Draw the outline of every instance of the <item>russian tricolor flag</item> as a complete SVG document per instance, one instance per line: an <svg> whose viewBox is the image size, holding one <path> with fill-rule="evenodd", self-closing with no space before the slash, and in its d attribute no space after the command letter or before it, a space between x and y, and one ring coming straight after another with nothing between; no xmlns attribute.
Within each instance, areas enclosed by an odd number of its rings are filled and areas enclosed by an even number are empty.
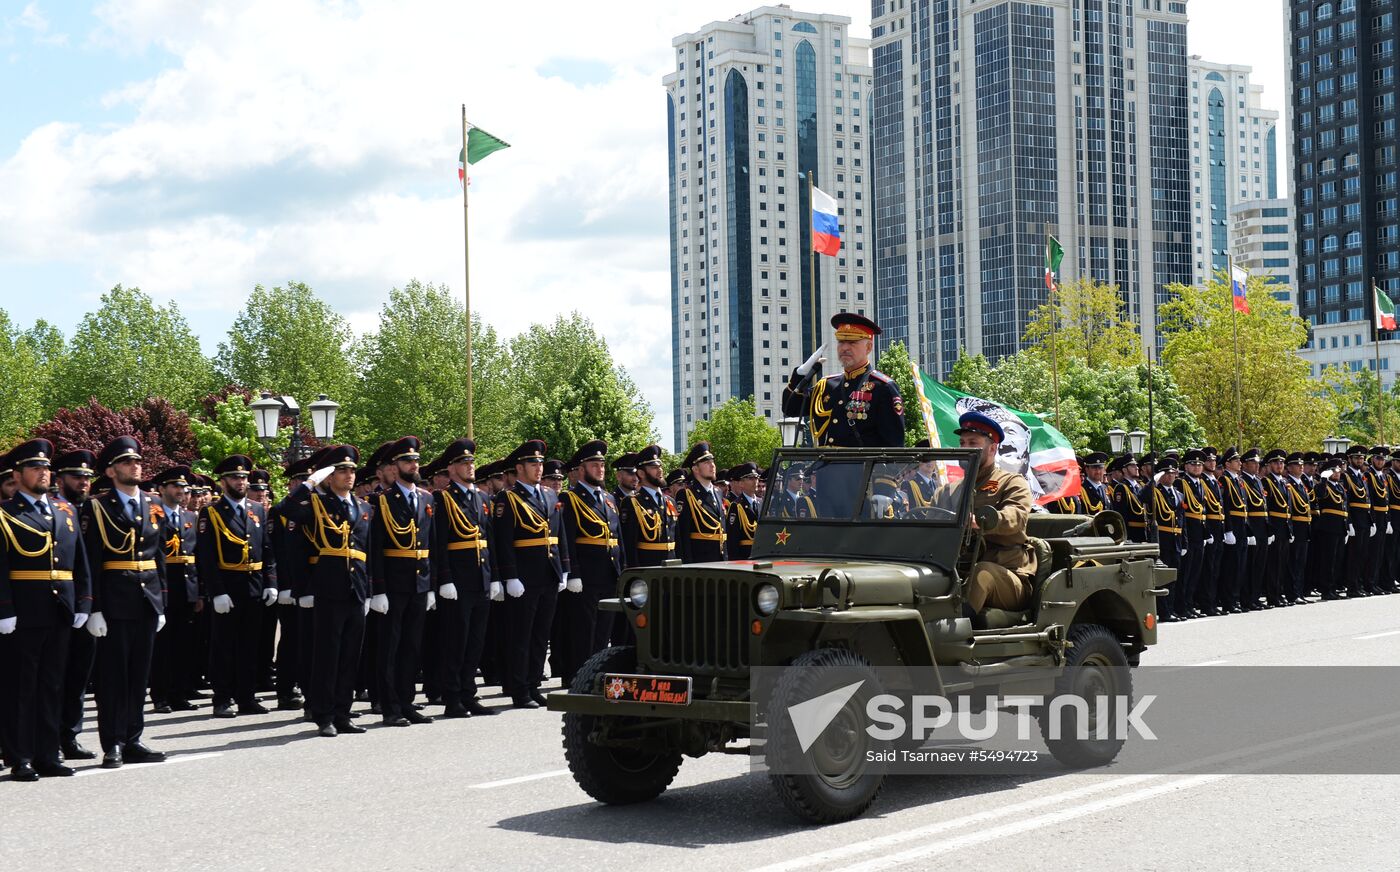
<svg viewBox="0 0 1400 872"><path fill-rule="evenodd" d="M813 186L811 190L812 208L812 248L817 253L830 256L837 256L840 249L840 232L838 218L838 207L834 198Z"/></svg>
<svg viewBox="0 0 1400 872"><path fill-rule="evenodd" d="M1231 285L1233 305L1234 309L1244 314L1250 314L1250 308L1246 297L1248 274L1247 270L1231 265Z"/></svg>

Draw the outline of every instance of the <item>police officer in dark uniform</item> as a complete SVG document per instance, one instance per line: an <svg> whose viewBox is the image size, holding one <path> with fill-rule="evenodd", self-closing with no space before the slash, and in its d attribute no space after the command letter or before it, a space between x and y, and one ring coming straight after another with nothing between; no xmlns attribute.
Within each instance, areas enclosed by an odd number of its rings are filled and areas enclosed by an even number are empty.
<svg viewBox="0 0 1400 872"><path fill-rule="evenodd" d="M272 606L278 597L275 553L265 507L247 497L248 479L254 465L247 455L232 454L213 469L223 493L200 512L197 530L196 563L201 582L212 606L210 679L213 686L213 718L234 718L232 706L236 702L239 714L265 714L269 711L256 698L261 633L266 608Z"/></svg>
<svg viewBox="0 0 1400 872"><path fill-rule="evenodd" d="M785 518L795 518L799 519L816 517L816 509L811 499L804 491L805 465L791 462L782 472L783 488L774 498L775 515Z"/></svg>
<svg viewBox="0 0 1400 872"><path fill-rule="evenodd" d="M282 711L302 709L306 703L296 690L306 687L310 677L302 673L301 611L298 607L296 590L302 586L301 577L308 571L309 545L296 522L281 515L280 504L268 506L267 511L272 543L276 556L279 583L277 603L270 611L266 627L276 632L275 671L276 709ZM285 470L289 489L306 481L311 472L320 467L310 465L313 458L309 457L290 464Z"/></svg>
<svg viewBox="0 0 1400 872"><path fill-rule="evenodd" d="M1085 514L1094 515L1110 507L1110 500L1104 476L1108 459L1107 455L1101 452L1093 452L1084 458L1085 477L1082 496L1082 504Z"/></svg>
<svg viewBox="0 0 1400 872"><path fill-rule="evenodd" d="M476 443L464 437L451 443L436 462L448 473L449 483L435 494L432 562L441 624L441 684L445 718L495 715L495 711L482 705L477 698L476 674L484 649L493 588L502 588L494 574L494 553L490 547L492 520L488 505L474 483Z"/></svg>
<svg viewBox="0 0 1400 872"><path fill-rule="evenodd" d="M9 461L18 486L16 495L0 504L0 700L0 730L14 781L33 781L42 776L70 776L75 773L60 760L62 693L70 634L83 628L92 606L90 578L75 508L62 498L48 496L53 445L46 439L33 439L12 450Z"/></svg>
<svg viewBox="0 0 1400 872"><path fill-rule="evenodd" d="M1346 538L1348 521L1347 500L1341 476L1345 461L1338 458L1323 456L1318 465L1319 474L1314 492L1315 515L1312 524L1310 550L1316 554L1314 565L1320 575L1314 579L1324 600L1339 600L1344 578L1344 562L1339 555Z"/></svg>
<svg viewBox="0 0 1400 872"><path fill-rule="evenodd" d="M1153 480L1149 480L1141 490L1142 499L1152 517L1152 525L1157 533L1160 558L1165 565L1178 569L1185 552L1182 524L1184 518L1182 493L1175 485L1177 471L1174 462L1166 460L1159 464ZM1175 597L1174 593L1156 600L1159 616L1162 621L1173 622L1180 620L1175 610Z"/></svg>
<svg viewBox="0 0 1400 872"><path fill-rule="evenodd" d="M547 649L558 593L564 586L566 569L558 544L559 507L552 494L540 484L547 445L541 440L526 440L505 459L516 470L516 481L498 496L493 505L493 547L501 577L505 579L507 630L504 684L515 708L539 708L546 703L540 691Z"/></svg>
<svg viewBox="0 0 1400 872"><path fill-rule="evenodd" d="M936 461L928 459L921 461L918 465L905 479L900 486L907 506L910 510L932 507L935 494L942 483L939 478ZM932 448L931 439L925 438L914 447Z"/></svg>
<svg viewBox="0 0 1400 872"><path fill-rule="evenodd" d="M603 440L592 440L581 446L569 462L580 470L579 481L560 495L564 545L568 555L569 579L557 605L567 654L561 660L559 673L565 684L570 684L576 672L592 654L608 645L612 637L615 612L598 610L599 600L617 595L617 582L622 569L621 522L614 497L604 489L607 447Z"/></svg>
<svg viewBox="0 0 1400 872"><path fill-rule="evenodd" d="M637 453L626 452L611 463L617 480L617 485L612 492L615 504L620 508L623 502L635 494L639 485L639 478L637 470L638 457Z"/></svg>
<svg viewBox="0 0 1400 872"><path fill-rule="evenodd" d="M164 540L160 534L164 511L138 488L142 478L140 445L133 437L119 437L108 444L98 456L98 469L109 478L110 489L89 499L83 507L82 524L92 579L93 606L86 628L99 640L96 654L99 737L104 750L103 768L119 768L125 762L163 762L165 755L143 744L144 707L156 634L164 624L167 591Z"/></svg>
<svg viewBox="0 0 1400 872"><path fill-rule="evenodd" d="M156 639L152 666L151 699L156 713L195 710L191 700L195 691L195 676L190 666L196 653L195 636L195 612L202 607L195 556L197 514L184 508L183 504L192 472L188 466L178 465L163 471L149 481L160 497L162 513L160 531L165 557L167 580L165 609L166 625Z"/></svg>
<svg viewBox="0 0 1400 872"><path fill-rule="evenodd" d="M752 462L746 462L733 467L729 473L732 496L727 514L728 546L728 560L749 560L754 541L759 512L759 504L754 494L759 476L758 466Z"/></svg>
<svg viewBox="0 0 1400 872"><path fill-rule="evenodd" d="M313 459L321 465L304 480L292 486L286 498L278 506L278 516L296 525L296 535L308 543L307 570L296 577L293 590L301 610L311 615L311 675L306 689L308 712L323 737L366 731L351 720L350 712L371 589L367 561L374 518L370 504L352 494L360 453L351 445L337 445L317 453Z"/></svg>
<svg viewBox="0 0 1400 872"><path fill-rule="evenodd" d="M395 481L376 497L369 555L369 568L374 593L369 607L384 616L380 624L377 666L382 723L389 726L432 723L432 719L418 712L414 707L425 612L436 607L430 559L433 521L431 493L418 487L421 440L411 435L394 442L384 456L396 466Z"/></svg>
<svg viewBox="0 0 1400 872"><path fill-rule="evenodd" d="M1351 445L1347 451L1347 465L1341 479L1348 506L1347 575L1349 598L1369 595L1366 579L1367 558L1372 531L1371 508L1371 492L1365 467L1366 448L1360 445Z"/></svg>
<svg viewBox="0 0 1400 872"><path fill-rule="evenodd" d="M1258 448L1251 448L1241 456L1241 477L1245 485L1244 493L1248 518L1248 535L1246 539L1248 575L1244 590L1244 611L1252 611L1273 608L1266 596L1265 574L1267 569L1268 511L1268 497L1260 471L1261 453Z"/></svg>
<svg viewBox="0 0 1400 872"><path fill-rule="evenodd" d="M717 473L714 456L708 442L698 442L690 449L682 465L690 471L692 482L678 497L677 556L685 563L719 562L725 560L726 534L726 516L722 496L714 484Z"/></svg>
<svg viewBox="0 0 1400 872"><path fill-rule="evenodd" d="M1129 541L1142 543L1149 541L1147 533L1149 507L1144 503L1141 493L1143 485L1138 481L1139 464L1132 454L1128 453L1117 458L1110 467L1111 471L1115 468L1120 474L1120 478L1111 485L1109 492L1110 506L1123 517L1127 525L1127 537Z"/></svg>
<svg viewBox="0 0 1400 872"><path fill-rule="evenodd" d="M1373 534L1368 544L1366 570L1366 590L1373 595L1381 593L1381 583L1386 571L1387 555L1387 542L1390 534L1389 495L1388 483L1382 471L1388 459L1389 450L1384 446L1374 446L1369 453L1369 466L1366 473L1372 508L1371 518Z"/></svg>
<svg viewBox="0 0 1400 872"><path fill-rule="evenodd" d="M821 378L817 369L826 345L818 348L809 359L795 370L783 395L782 407L785 416L806 416L814 444L823 446L858 447L902 447L904 443L904 422L902 398L893 380L872 368L870 362L874 338L883 331L869 318L845 311L834 315L831 320L837 342L837 352L843 372Z"/></svg>
<svg viewBox="0 0 1400 872"><path fill-rule="evenodd" d="M1225 449L1220 461L1223 467L1217 478L1221 491L1221 499L1225 520L1219 587L1221 609L1233 613L1242 613L1248 585L1247 542L1249 535L1248 503L1245 491L1247 486L1241 475L1241 456L1234 446Z"/></svg>
<svg viewBox="0 0 1400 872"><path fill-rule="evenodd" d="M1312 514L1312 493L1302 478L1303 455L1300 451L1288 454L1285 461L1286 481L1288 490L1291 538L1289 548L1287 588L1285 595L1294 604L1307 604L1305 596L1313 580L1308 578L1306 574L1311 536Z"/></svg>
<svg viewBox="0 0 1400 872"><path fill-rule="evenodd" d="M1200 479L1204 463L1204 454L1198 449L1190 449L1183 456L1186 475L1177 478L1175 485L1182 497L1182 541L1185 551L1181 558L1178 580L1173 586L1173 614L1179 619L1203 616L1195 606L1195 597L1204 562L1205 516L1203 485Z"/></svg>
<svg viewBox="0 0 1400 872"><path fill-rule="evenodd" d="M1390 500L1389 515L1392 533L1388 538L1388 571L1381 587L1383 593L1400 593L1400 449L1395 449L1390 455L1386 483Z"/></svg>
<svg viewBox="0 0 1400 872"><path fill-rule="evenodd" d="M1285 584L1284 579L1290 577L1289 546L1292 537L1291 510L1288 484L1283 475L1284 463L1288 454L1281 449L1276 448L1271 450L1263 457L1268 470L1263 476L1268 509L1267 565L1265 572L1266 594L1269 602L1276 606L1287 606L1293 603L1286 595L1286 588L1292 584Z"/></svg>
<svg viewBox="0 0 1400 872"><path fill-rule="evenodd" d="M678 513L674 502L666 492L661 459L663 452L659 445L649 445L636 454L639 488L634 495L619 505L625 567L660 566L675 554L675 527Z"/></svg>
<svg viewBox="0 0 1400 872"><path fill-rule="evenodd" d="M78 739L83 729L85 697L93 669L96 639L88 632L72 632L70 636L63 684L60 735L61 750L66 761L94 759L96 754L82 745ZM89 495L95 473L97 459L95 452L79 449L59 454L53 462L59 489L58 493L78 514Z"/></svg>

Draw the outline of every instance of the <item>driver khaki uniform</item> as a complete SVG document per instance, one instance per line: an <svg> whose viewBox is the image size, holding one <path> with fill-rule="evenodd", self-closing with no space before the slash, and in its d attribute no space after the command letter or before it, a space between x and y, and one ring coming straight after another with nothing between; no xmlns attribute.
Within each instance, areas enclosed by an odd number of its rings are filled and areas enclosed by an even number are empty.
<svg viewBox="0 0 1400 872"><path fill-rule="evenodd" d="M967 587L967 602L974 611L980 612L986 607L1016 611L1025 608L1033 593L1032 584L1037 568L1036 554L1026 537L1026 527L1033 500L1028 482L1022 475L1005 471L993 464L990 471L979 474L973 497L972 512L987 506L995 508L1001 519L993 531L985 532L986 549L981 560L971 567Z"/></svg>

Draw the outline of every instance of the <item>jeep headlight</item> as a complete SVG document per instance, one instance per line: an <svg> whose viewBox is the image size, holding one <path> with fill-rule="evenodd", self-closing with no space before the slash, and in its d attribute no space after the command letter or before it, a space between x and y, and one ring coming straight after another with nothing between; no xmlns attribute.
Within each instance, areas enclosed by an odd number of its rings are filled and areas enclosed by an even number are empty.
<svg viewBox="0 0 1400 872"><path fill-rule="evenodd" d="M645 579L637 578L630 582L628 588L628 597L631 605L639 609L645 607L649 594L649 587L648 583Z"/></svg>
<svg viewBox="0 0 1400 872"><path fill-rule="evenodd" d="M771 583L766 583L759 586L755 592L755 606L758 613L765 616L770 616L776 612L778 608L780 597L779 589Z"/></svg>

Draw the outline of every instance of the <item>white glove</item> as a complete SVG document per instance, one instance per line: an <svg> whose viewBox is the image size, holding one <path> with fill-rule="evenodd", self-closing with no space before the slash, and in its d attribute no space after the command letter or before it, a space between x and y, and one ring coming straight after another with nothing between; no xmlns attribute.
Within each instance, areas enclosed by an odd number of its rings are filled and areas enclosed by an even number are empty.
<svg viewBox="0 0 1400 872"><path fill-rule="evenodd" d="M1347 534L1350 538L1350 536L1355 536L1356 534L1353 524L1349 523L1347 530Z"/></svg>
<svg viewBox="0 0 1400 872"><path fill-rule="evenodd" d="M1377 528L1375 524L1371 524L1369 536L1374 537L1377 532Z"/></svg>
<svg viewBox="0 0 1400 872"><path fill-rule="evenodd" d="M295 605L295 599L290 589L278 590L277 604L281 606L290 606Z"/></svg>
<svg viewBox="0 0 1400 872"><path fill-rule="evenodd" d="M1213 545L1215 540L1213 536L1212 536L1205 539L1203 544L1207 546Z"/></svg>
<svg viewBox="0 0 1400 872"><path fill-rule="evenodd" d="M298 598L298 606L301 608L310 608L314 607L314 595L306 595Z"/></svg>
<svg viewBox="0 0 1400 872"><path fill-rule="evenodd" d="M582 580L577 577L572 577L568 579L566 586L569 592L578 593L582 592Z"/></svg>
<svg viewBox="0 0 1400 872"><path fill-rule="evenodd" d="M523 595L524 589L522 582L517 578L513 578L506 581L506 593L513 598L517 598Z"/></svg>
<svg viewBox="0 0 1400 872"><path fill-rule="evenodd" d="M429 590L426 594L426 611L431 611L436 609L437 605L437 599L435 593Z"/></svg>
<svg viewBox="0 0 1400 872"><path fill-rule="evenodd" d="M1233 532L1227 531L1224 535L1223 542L1227 545L1236 545L1236 538Z"/></svg>
<svg viewBox="0 0 1400 872"><path fill-rule="evenodd" d="M368 599L363 602L363 613L366 617L370 610L370 602Z"/></svg>
<svg viewBox="0 0 1400 872"><path fill-rule="evenodd" d="M490 583L489 598L492 601L500 602L504 600L504 591L501 583L494 581Z"/></svg>
<svg viewBox="0 0 1400 872"><path fill-rule="evenodd" d="M1251 547L1256 546L1257 542L1256 538L1252 536L1248 536L1246 539L1246 545Z"/></svg>
<svg viewBox="0 0 1400 872"><path fill-rule="evenodd" d="M1272 535L1269 535L1266 542L1266 545L1270 545L1274 544L1276 536Z"/></svg>
<svg viewBox="0 0 1400 872"><path fill-rule="evenodd" d="M331 465L317 470L308 477L308 484L312 487L316 487L336 470Z"/></svg>
<svg viewBox="0 0 1400 872"><path fill-rule="evenodd" d="M438 592L439 596L444 600L458 600L458 593L454 583L450 582L441 586Z"/></svg>
<svg viewBox="0 0 1400 872"><path fill-rule="evenodd" d="M1290 535L1288 540L1289 544L1290 544L1294 543L1295 539L1294 535Z"/></svg>
<svg viewBox="0 0 1400 872"><path fill-rule="evenodd" d="M1163 472L1157 472L1153 477L1153 482L1160 484L1162 477L1167 474L1164 470Z"/></svg>
<svg viewBox="0 0 1400 872"><path fill-rule="evenodd" d="M386 593L372 596L368 601L370 609L381 614L386 614L389 609L389 603Z"/></svg>
<svg viewBox="0 0 1400 872"><path fill-rule="evenodd" d="M101 612L93 612L86 623L85 627L88 632L96 638L106 637L108 630L107 624Z"/></svg>
<svg viewBox="0 0 1400 872"><path fill-rule="evenodd" d="M1333 476L1336 470L1330 469L1322 473L1320 477L1324 480L1330 480Z"/></svg>
<svg viewBox="0 0 1400 872"><path fill-rule="evenodd" d="M825 350L825 344L823 344L802 364L797 367L796 372L801 376L805 376L809 374L817 363L821 360Z"/></svg>
<svg viewBox="0 0 1400 872"><path fill-rule="evenodd" d="M1179 554L1184 557L1187 553L1188 549L1184 546L1179 549Z"/></svg>
<svg viewBox="0 0 1400 872"><path fill-rule="evenodd" d="M83 629L90 616L86 613L78 613L73 616L72 629Z"/></svg>
<svg viewBox="0 0 1400 872"><path fill-rule="evenodd" d="M263 602L265 606L270 606L277 602L279 593L278 589L272 588L265 588L262 594Z"/></svg>
<svg viewBox="0 0 1400 872"><path fill-rule="evenodd" d="M162 615L158 615L157 630L155 631L160 632L166 624L167 620L165 614L160 614Z"/></svg>
<svg viewBox="0 0 1400 872"><path fill-rule="evenodd" d="M1388 522L1386 526L1386 534L1393 534L1393 527L1392 523Z"/></svg>
<svg viewBox="0 0 1400 872"><path fill-rule="evenodd" d="M14 632L17 626L17 616L8 618L0 619L0 635L8 635Z"/></svg>
<svg viewBox="0 0 1400 872"><path fill-rule="evenodd" d="M233 608L231 598L227 595L219 595L214 598L213 603L214 609L217 614L227 614Z"/></svg>

